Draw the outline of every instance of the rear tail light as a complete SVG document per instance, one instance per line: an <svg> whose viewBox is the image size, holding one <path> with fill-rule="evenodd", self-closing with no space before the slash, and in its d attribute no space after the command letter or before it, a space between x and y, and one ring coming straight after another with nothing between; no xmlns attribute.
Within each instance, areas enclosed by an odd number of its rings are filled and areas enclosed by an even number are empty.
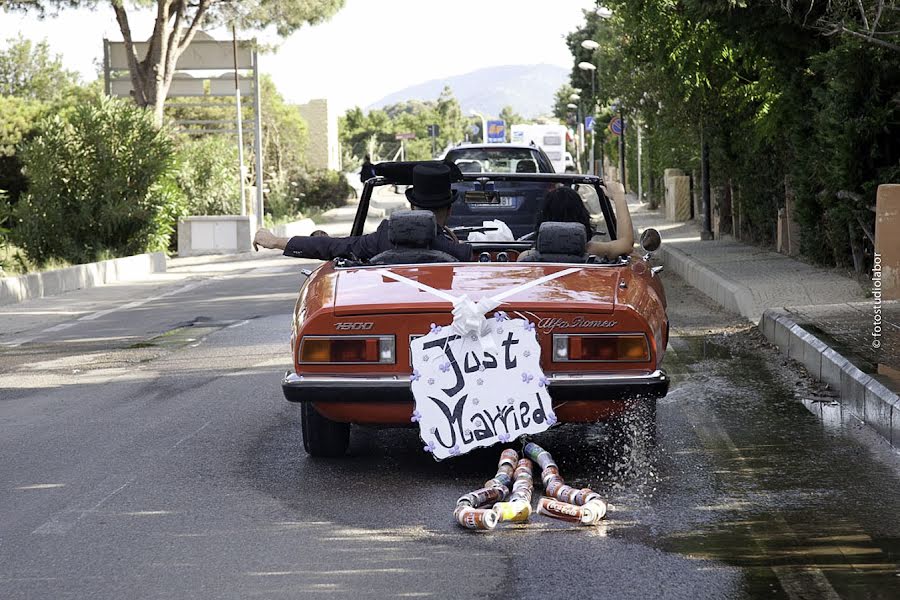
<svg viewBox="0 0 900 600"><path fill-rule="evenodd" d="M582 335L554 334L553 339L553 351L552 358L553 362L606 362L610 361L631 362L646 362L650 360L650 352L646 336L642 334L610 334Z"/></svg>
<svg viewBox="0 0 900 600"><path fill-rule="evenodd" d="M299 355L299 364L393 364L395 360L395 341L393 336L304 336L301 340Z"/></svg>

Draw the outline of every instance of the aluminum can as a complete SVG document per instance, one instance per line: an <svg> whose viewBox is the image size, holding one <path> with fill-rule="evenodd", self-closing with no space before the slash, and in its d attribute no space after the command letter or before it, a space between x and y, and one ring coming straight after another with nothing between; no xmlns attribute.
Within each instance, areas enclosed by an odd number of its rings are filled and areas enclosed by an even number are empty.
<svg viewBox="0 0 900 600"><path fill-rule="evenodd" d="M530 502L520 501L510 501L508 502L499 502L494 505L493 510L497 513L499 521L506 522L527 522L532 512Z"/></svg>
<svg viewBox="0 0 900 600"><path fill-rule="evenodd" d="M562 502L574 504L573 500L575 496L579 490L568 485L561 485L554 497Z"/></svg>
<svg viewBox="0 0 900 600"><path fill-rule="evenodd" d="M509 488L513 484L512 480L509 476L504 473L498 473L494 478L485 482L483 487L504 487Z"/></svg>
<svg viewBox="0 0 900 600"><path fill-rule="evenodd" d="M546 469L549 466L557 467L557 466L549 452L548 452L533 442L529 442L524 448L523 452L533 461L537 463L542 469Z"/></svg>
<svg viewBox="0 0 900 600"><path fill-rule="evenodd" d="M556 519L588 525L592 525L596 524L601 520L599 508L592 504L587 506L578 506L568 503L562 502L547 497L543 497L539 500L538 507L538 512Z"/></svg>
<svg viewBox="0 0 900 600"><path fill-rule="evenodd" d="M527 477L528 479L532 479L533 463L528 458L519 460L516 468L514 474L515 479L518 479L522 477Z"/></svg>
<svg viewBox="0 0 900 600"><path fill-rule="evenodd" d="M546 488L553 482L558 482L561 486L564 482L563 478L557 474L552 474L552 473L547 476L542 476L542 485Z"/></svg>
<svg viewBox="0 0 900 600"><path fill-rule="evenodd" d="M561 478L560 479L556 479L548 483L545 487L545 495L552 497L556 497L560 489L565 485Z"/></svg>
<svg viewBox="0 0 900 600"><path fill-rule="evenodd" d="M583 507L591 510L595 513L597 521L603 519L607 513L608 507L607 503L598 496L596 499L592 499L585 503Z"/></svg>
<svg viewBox="0 0 900 600"><path fill-rule="evenodd" d="M483 509L473 508L469 506L461 505L454 510L454 518L458 521L459 525L468 529L485 530L491 530L495 528L498 522L499 517L495 511L491 509Z"/></svg>
<svg viewBox="0 0 900 600"><path fill-rule="evenodd" d="M501 467L506 464L514 468L519 459L518 454L514 449L509 448L502 451L500 458L499 465Z"/></svg>
<svg viewBox="0 0 900 600"><path fill-rule="evenodd" d="M508 488L504 487L485 487L461 496L457 501L457 505L464 505L476 508L505 499L509 492Z"/></svg>
<svg viewBox="0 0 900 600"><path fill-rule="evenodd" d="M592 500L597 499L602 499L600 495L588 488L583 488L577 491L571 501L574 504L579 505L583 505Z"/></svg>

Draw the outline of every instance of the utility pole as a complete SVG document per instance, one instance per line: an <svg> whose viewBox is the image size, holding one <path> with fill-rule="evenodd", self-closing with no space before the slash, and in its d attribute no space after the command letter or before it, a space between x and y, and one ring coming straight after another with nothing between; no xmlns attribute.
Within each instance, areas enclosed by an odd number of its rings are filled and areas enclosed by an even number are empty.
<svg viewBox="0 0 900 600"><path fill-rule="evenodd" d="M637 190L639 203L643 201L642 169L642 137L641 124L640 120L636 117L635 120L637 136Z"/></svg>
<svg viewBox="0 0 900 600"><path fill-rule="evenodd" d="M621 133L619 137L619 146L620 178L624 189L627 193L626 161L625 160L626 144L625 140L626 130L626 123L624 117L623 111L620 104L619 114L621 125Z"/></svg>
<svg viewBox="0 0 900 600"><path fill-rule="evenodd" d="M701 120L701 181L702 215L702 223L701 240L713 240L713 235L711 228L711 194L709 172L709 146L705 129L702 119Z"/></svg>

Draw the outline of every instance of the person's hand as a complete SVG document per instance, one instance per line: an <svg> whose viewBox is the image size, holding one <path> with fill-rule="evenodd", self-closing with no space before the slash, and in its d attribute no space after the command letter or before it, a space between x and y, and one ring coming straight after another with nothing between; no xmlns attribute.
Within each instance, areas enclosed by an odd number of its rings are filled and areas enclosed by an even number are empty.
<svg viewBox="0 0 900 600"><path fill-rule="evenodd" d="M276 247L276 242L277 238L273 233L266 229L261 228L256 233L253 242L254 250L258 251L258 246L262 246L263 248L272 249Z"/></svg>

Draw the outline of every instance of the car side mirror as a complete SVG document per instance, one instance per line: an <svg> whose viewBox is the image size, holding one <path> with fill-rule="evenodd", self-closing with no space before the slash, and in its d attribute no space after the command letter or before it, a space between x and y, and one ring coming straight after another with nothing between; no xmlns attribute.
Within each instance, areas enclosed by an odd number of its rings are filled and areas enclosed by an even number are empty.
<svg viewBox="0 0 900 600"><path fill-rule="evenodd" d="M661 237L658 231L653 228L648 228L641 233L640 240L640 244L643 250L649 253L654 252L661 246Z"/></svg>

